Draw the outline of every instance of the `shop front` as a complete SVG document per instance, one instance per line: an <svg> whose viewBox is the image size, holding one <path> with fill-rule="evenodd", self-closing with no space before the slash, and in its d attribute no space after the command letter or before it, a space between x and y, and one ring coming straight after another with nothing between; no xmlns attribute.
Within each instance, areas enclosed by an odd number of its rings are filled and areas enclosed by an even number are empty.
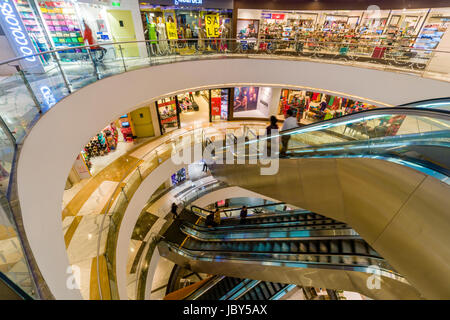
<svg viewBox="0 0 450 320"><path fill-rule="evenodd" d="M335 96L312 91L283 89L281 92L278 109L277 116L281 121L289 108L294 112L294 115L299 123L306 124L334 118L353 113L375 108L376 106L362 102L342 97Z"/></svg>
<svg viewBox="0 0 450 320"><path fill-rule="evenodd" d="M176 51L181 54L190 52L194 50L209 50L214 47L227 45L216 40L218 38L223 39L232 37L232 17L233 1L227 0L212 0L192 1L142 0L140 3L141 17L146 40L160 40L158 41L150 42L149 52L154 55L165 54ZM185 41L174 43L169 40L186 39ZM217 38L213 41L212 42L212 38Z"/></svg>
<svg viewBox="0 0 450 320"><path fill-rule="evenodd" d="M139 16L139 8L138 3L131 0L124 0L116 2L111 2L91 0L63 0L57 1L35 0L14 0L4 4L5 8L1 11L3 16L8 15L5 20L0 19L3 29L5 26L3 21L10 21L13 14L14 24L22 29L24 34L20 36L20 43L27 43L27 46L19 45L12 38L9 42L18 55L22 55L42 52L54 49L83 46L87 44L86 39L87 30L92 33L94 41L100 44L110 42L144 40L141 23ZM63 62L80 62L80 54L84 55L88 52L82 49L74 48L75 49L57 53L58 58ZM139 52L137 44L123 46L123 57L137 57L147 52ZM42 66L52 68L54 55L42 55L38 59ZM115 50L109 50L111 56L115 58Z"/></svg>
<svg viewBox="0 0 450 320"><path fill-rule="evenodd" d="M83 179L99 172L102 167L113 159L117 158L133 148L136 143L141 143L143 138L155 137L154 124L152 118L150 106L146 106L132 111L123 115L117 120L112 122L100 131L93 137L89 141L84 147L75 161L74 168L82 180Z"/></svg>
<svg viewBox="0 0 450 320"><path fill-rule="evenodd" d="M370 7L366 10L273 10L237 9L236 32L236 38L257 43L253 46L255 50L266 50L270 49L282 51L305 52L319 49L325 52L331 52L335 51L345 54L350 49L360 55L375 58L381 58L393 47L399 47L427 49L437 49L445 33L449 32L449 8L436 8L385 10ZM408 54L409 58L414 58L419 52L411 50ZM321 42L329 42L325 45L319 46ZM281 40L275 44L270 40Z"/></svg>

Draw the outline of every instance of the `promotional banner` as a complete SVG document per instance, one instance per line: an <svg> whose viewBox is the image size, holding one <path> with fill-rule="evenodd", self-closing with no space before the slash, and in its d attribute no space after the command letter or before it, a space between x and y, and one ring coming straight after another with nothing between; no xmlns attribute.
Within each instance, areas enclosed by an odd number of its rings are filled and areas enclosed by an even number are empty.
<svg viewBox="0 0 450 320"><path fill-rule="evenodd" d="M214 116L220 116L221 114L221 97L212 97L211 100L211 115Z"/></svg>
<svg viewBox="0 0 450 320"><path fill-rule="evenodd" d="M208 15L205 15L205 25L207 37L212 38L221 36L220 35L219 30L220 26L219 21L219 15L217 14L212 14Z"/></svg>
<svg viewBox="0 0 450 320"><path fill-rule="evenodd" d="M178 38L176 24L173 22L166 22L166 27L168 39L173 40L179 39Z"/></svg>
<svg viewBox="0 0 450 320"><path fill-rule="evenodd" d="M0 24L13 49L15 52L16 56L20 56L36 54L34 47L25 27L16 8L13 0L2 0L0 3ZM23 69L30 72L39 73L44 72L43 66L37 57L33 56L20 60L20 64Z"/></svg>

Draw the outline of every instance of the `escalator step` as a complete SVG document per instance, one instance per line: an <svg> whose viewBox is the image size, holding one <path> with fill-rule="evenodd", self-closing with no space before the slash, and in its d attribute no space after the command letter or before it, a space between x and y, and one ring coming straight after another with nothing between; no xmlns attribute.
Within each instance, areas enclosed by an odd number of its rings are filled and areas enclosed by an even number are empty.
<svg viewBox="0 0 450 320"><path fill-rule="evenodd" d="M319 249L321 253L328 253L329 251L328 247L328 243L324 241L320 241L319 245Z"/></svg>
<svg viewBox="0 0 450 320"><path fill-rule="evenodd" d="M299 252L305 253L308 252L308 248L307 243L306 243L302 241L303 242L299 242Z"/></svg>
<svg viewBox="0 0 450 320"><path fill-rule="evenodd" d="M265 300L271 299L269 298L272 296L269 292L268 288L267 287L267 282L261 282L260 285L261 290Z"/></svg>
<svg viewBox="0 0 450 320"><path fill-rule="evenodd" d="M254 288L256 294L258 298L258 300L267 300L263 294L262 291L261 287L259 285Z"/></svg>
<svg viewBox="0 0 450 320"><path fill-rule="evenodd" d="M339 253L339 246L338 242L334 241L330 241L329 245L330 247L330 253Z"/></svg>
<svg viewBox="0 0 450 320"><path fill-rule="evenodd" d="M291 252L295 253L298 252L298 247L294 242L290 242L290 252Z"/></svg>
<svg viewBox="0 0 450 320"><path fill-rule="evenodd" d="M368 254L367 249L364 242L358 240L354 242L355 248L355 253L360 254Z"/></svg>
<svg viewBox="0 0 450 320"><path fill-rule="evenodd" d="M281 285L278 283L273 283L273 285L275 293L279 292L281 288Z"/></svg>
<svg viewBox="0 0 450 320"><path fill-rule="evenodd" d="M253 290L249 291L249 293L252 301L253 300L258 300L258 296L257 298L256 294L254 290Z"/></svg>
<svg viewBox="0 0 450 320"><path fill-rule="evenodd" d="M276 241L273 245L273 249L272 247L273 252L281 252L281 247L279 243L277 242Z"/></svg>
<svg viewBox="0 0 450 320"><path fill-rule="evenodd" d="M341 253L346 254L350 254L352 253L352 249L351 240L341 240Z"/></svg>

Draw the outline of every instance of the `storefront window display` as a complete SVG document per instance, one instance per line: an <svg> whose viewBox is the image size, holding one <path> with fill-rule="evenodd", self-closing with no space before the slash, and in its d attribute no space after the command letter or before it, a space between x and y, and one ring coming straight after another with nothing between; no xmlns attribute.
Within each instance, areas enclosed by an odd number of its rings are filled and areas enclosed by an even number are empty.
<svg viewBox="0 0 450 320"><path fill-rule="evenodd" d="M179 115L177 109L177 104L176 97L169 97L157 101L156 104L158 112L160 123L161 133L163 134L171 131L175 129L179 128L180 124L179 123Z"/></svg>
<svg viewBox="0 0 450 320"><path fill-rule="evenodd" d="M257 40L258 36L259 26L259 20L249 20L239 19L237 22L237 37L240 39L247 40Z"/></svg>
<svg viewBox="0 0 450 320"><path fill-rule="evenodd" d="M229 89L211 89L211 120L214 121L224 120L228 120L229 97Z"/></svg>
<svg viewBox="0 0 450 320"><path fill-rule="evenodd" d="M80 46L84 45L81 28L74 6L71 1L52 1L38 0L39 7L54 45L56 47L67 47ZM67 55L72 52L68 51L62 54L62 60L69 59ZM73 52L80 52L80 49L75 49Z"/></svg>
<svg viewBox="0 0 450 320"><path fill-rule="evenodd" d="M183 49L201 49L207 50L213 46L217 46L222 44L214 42L207 41L208 38L230 38L232 33L231 21L232 15L232 1L228 4L227 8L206 8L199 5L186 6L181 4L177 5L165 5L156 1L140 1L140 7L142 20L147 40L167 40L186 39L185 46L177 45L175 50L179 51ZM169 49L166 42L152 42L151 49L155 54L163 53ZM199 41L190 41L187 39L198 39ZM168 45L172 45L169 40Z"/></svg>
<svg viewBox="0 0 450 320"><path fill-rule="evenodd" d="M116 150L118 142L118 131L116 126L113 122L111 124L98 133L95 137L91 138L89 142L84 148L81 153L83 159L88 169L92 168L91 158L96 157L103 156L107 154L112 151Z"/></svg>
<svg viewBox="0 0 450 320"><path fill-rule="evenodd" d="M260 87L234 87L233 116L235 118L269 118L269 105L271 101L272 95L272 88Z"/></svg>
<svg viewBox="0 0 450 320"><path fill-rule="evenodd" d="M197 103L194 98L193 92L186 92L188 93L181 94L177 96L180 109L180 112L185 113L194 112L199 111L199 107Z"/></svg>
<svg viewBox="0 0 450 320"><path fill-rule="evenodd" d="M298 122L306 124L317 121L326 120L342 116L348 114L375 108L376 106L346 98L316 92L301 90L295 90L283 89L281 93L278 115L285 115L288 109L293 110Z"/></svg>
<svg viewBox="0 0 450 320"><path fill-rule="evenodd" d="M187 169L183 168L181 169L171 176L171 181L173 186L174 186L186 180L186 170Z"/></svg>
<svg viewBox="0 0 450 320"><path fill-rule="evenodd" d="M268 40L278 40L301 41L296 46L291 42L278 42L275 50L284 51L306 51L319 49L330 52L339 50L344 55L348 50L352 50L354 54L376 58L383 58L385 52L390 52L392 57L396 55L389 51L391 47L399 46L403 47L414 47L424 49L436 49L444 34L448 29L450 19L449 8L429 9L377 10L296 11L263 10L259 11L251 9L238 9L237 27L240 26L240 21L250 17L260 16L258 43L258 50L266 50L273 44ZM412 51L407 53L408 58L413 58L422 52ZM318 47L317 42L329 42L328 46ZM358 45L346 46L341 46L343 42ZM239 28L236 29L239 38ZM403 54L404 50L398 54ZM245 35L244 31L241 36Z"/></svg>

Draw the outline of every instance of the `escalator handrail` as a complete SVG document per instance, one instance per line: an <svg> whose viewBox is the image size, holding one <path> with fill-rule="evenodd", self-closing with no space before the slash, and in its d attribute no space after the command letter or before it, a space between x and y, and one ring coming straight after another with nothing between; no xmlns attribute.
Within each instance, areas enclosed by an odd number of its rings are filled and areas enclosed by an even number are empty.
<svg viewBox="0 0 450 320"><path fill-rule="evenodd" d="M0 282L3 282L3 284L10 288L12 291L24 300L32 300L34 299L21 288L15 283L7 277L4 273L0 271Z"/></svg>
<svg viewBox="0 0 450 320"><path fill-rule="evenodd" d="M209 227L192 223L188 221L183 221L183 224L197 231L226 232L230 229L239 230L249 230L256 229L261 230L274 228L287 227L312 227L317 225L313 224L309 224L306 222L315 222L323 220L332 220L332 223L324 223L320 225L327 226L346 225L346 223L337 221L330 218L324 217L325 218L309 219L305 220L289 221L279 222L259 223L247 224L227 225L223 226Z"/></svg>
<svg viewBox="0 0 450 320"><path fill-rule="evenodd" d="M253 233L257 235L254 237L242 238L233 238L229 236L234 233L239 235L239 232L221 232L223 236L222 239L219 234L215 234L208 231L201 231L195 230L184 224L179 227L185 235L202 242L236 242L245 241L258 242L266 240L275 241L298 240L314 240L347 239L361 239L360 235L350 227L338 229L334 228L330 229L310 230L302 230L280 231L288 234L284 237L271 237L270 233L274 232L273 230L269 232L267 231L256 230L255 232L247 232L244 234L249 235ZM341 234L327 234L331 231L340 231ZM304 233L304 235L300 235L294 236L295 232L300 233ZM207 236L211 234L211 238ZM321 233L325 233L322 236Z"/></svg>
<svg viewBox="0 0 450 320"><path fill-rule="evenodd" d="M165 243L169 244L178 250L183 251L188 251L192 253L198 253L196 252L205 253L214 253L216 256L218 253L225 254L231 254L229 255L238 254L246 254L258 256L269 255L278 255L297 256L301 255L308 256L342 256L346 257L355 256L364 257L379 260L386 261L383 257L377 256L369 254L359 253L348 254L336 253L323 253L319 252L313 253L306 253L296 252L298 253L282 252L268 251L264 252L246 251L237 251L223 250L199 249L194 249L190 248L185 245L183 247L170 241L165 240ZM197 254L199 256L203 256L198 254Z"/></svg>
<svg viewBox="0 0 450 320"><path fill-rule="evenodd" d="M301 261L303 262L289 260L275 259L267 260L266 256L264 260L250 260L246 258L231 256L231 254L236 254L236 252L220 251L223 253L229 253L230 257L226 258L221 255L221 260L233 260L250 262L263 261L267 265L273 264L276 265L283 265L287 266L292 265L299 265L303 266L311 265L319 268L322 267L328 268L332 266L335 266L343 270L362 271L359 269L370 269L370 266L353 264L349 265L345 264L346 265L331 263L308 261ZM197 254L197 252L206 252L204 251L188 249L184 247L182 248L178 245L165 240L165 244L170 248L174 249L180 254L195 260L214 261L216 254L212 257ZM393 269L388 269L378 266L377 274L389 276L406 283L409 283L405 278L391 267ZM322 254L300 254L307 256L337 256L350 257L353 255L333 254ZM386 260L380 257L369 256L365 255L357 255L383 262L390 267ZM262 253L266 255L300 255L298 254L290 254L277 252L275 253ZM241 252L248 254L257 254L262 255L261 253L249 252Z"/></svg>
<svg viewBox="0 0 450 320"><path fill-rule="evenodd" d="M227 277L224 276L215 276L205 283L191 294L184 298L184 300L196 300L210 290L218 283L222 281Z"/></svg>
<svg viewBox="0 0 450 320"><path fill-rule="evenodd" d="M247 207L247 209L251 209L263 207L273 206L285 204L285 202L276 202L278 203L273 203L269 204L259 205ZM210 213L214 213L215 211L207 209L205 209L195 205L193 205L190 207L192 212L193 211L192 209L195 208L200 210L201 211L205 211ZM228 212L237 210L242 209L242 207L239 208L225 209L220 212Z"/></svg>
<svg viewBox="0 0 450 320"><path fill-rule="evenodd" d="M286 130L279 132L279 135L283 135L296 133L300 134L304 131L312 131L309 129L316 127L321 127L325 124L337 124L351 120L355 119L359 119L363 120L364 116L381 115L401 115L420 116L436 118L445 120L449 120L450 116L450 111L444 110L432 109L416 107L414 108L402 107L398 107L380 108L365 110L345 115L340 117L316 122L299 127ZM273 135L272 138L278 135Z"/></svg>

